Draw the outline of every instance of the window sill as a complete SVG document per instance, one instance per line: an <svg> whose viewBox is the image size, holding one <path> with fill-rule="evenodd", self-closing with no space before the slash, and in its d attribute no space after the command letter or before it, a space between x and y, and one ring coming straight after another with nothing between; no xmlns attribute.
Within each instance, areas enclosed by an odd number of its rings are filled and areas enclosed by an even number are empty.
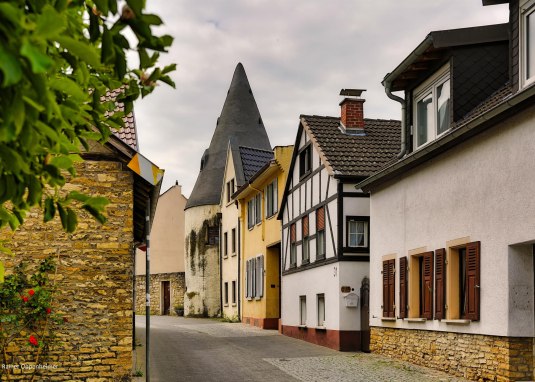
<svg viewBox="0 0 535 382"><path fill-rule="evenodd" d="M316 326L315 328L316 330L325 331L327 330L326 326Z"/></svg>
<svg viewBox="0 0 535 382"><path fill-rule="evenodd" d="M224 255L223 258L223 259L227 259L228 257L228 255Z"/></svg>
<svg viewBox="0 0 535 382"><path fill-rule="evenodd" d="M274 214L270 216L266 216L265 220L266 218L266 220L270 220L276 216L277 214L277 212L274 213Z"/></svg>
<svg viewBox="0 0 535 382"><path fill-rule="evenodd" d="M262 300L263 297L257 297L256 296L255 301L259 301Z"/></svg>
<svg viewBox="0 0 535 382"><path fill-rule="evenodd" d="M450 325L468 325L473 321L466 319L444 319L440 321Z"/></svg>
<svg viewBox="0 0 535 382"><path fill-rule="evenodd" d="M232 307L236 307L237 305L237 303L232 303Z"/></svg>
<svg viewBox="0 0 535 382"><path fill-rule="evenodd" d="M406 318L403 320L409 323L425 323L427 320L427 318Z"/></svg>
<svg viewBox="0 0 535 382"><path fill-rule="evenodd" d="M227 307L230 305L227 303L222 306Z"/></svg>
<svg viewBox="0 0 535 382"><path fill-rule="evenodd" d="M298 325L298 328L304 330L302 329L306 330L308 327L305 325Z"/></svg>
<svg viewBox="0 0 535 382"><path fill-rule="evenodd" d="M234 257L238 254L235 252L231 254L231 257Z"/></svg>
<svg viewBox="0 0 535 382"><path fill-rule="evenodd" d="M289 269L293 269L297 268L297 267L296 263L292 263L294 264L290 264Z"/></svg>
<svg viewBox="0 0 535 382"><path fill-rule="evenodd" d="M303 259L301 263L301 265L305 265L310 264L310 260L308 259Z"/></svg>
<svg viewBox="0 0 535 382"><path fill-rule="evenodd" d="M394 317L381 317L381 321L392 321L392 322L396 321L396 318Z"/></svg>

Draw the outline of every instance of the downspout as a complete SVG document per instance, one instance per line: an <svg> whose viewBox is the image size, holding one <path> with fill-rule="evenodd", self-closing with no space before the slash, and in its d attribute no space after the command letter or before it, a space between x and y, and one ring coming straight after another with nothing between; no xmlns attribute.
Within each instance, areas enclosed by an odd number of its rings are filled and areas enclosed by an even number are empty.
<svg viewBox="0 0 535 382"><path fill-rule="evenodd" d="M383 85L385 88L386 95L391 99L400 103L402 108L401 125L401 147L400 151L397 155L397 159L402 159L407 153L407 143L406 120L406 103L405 99L404 99L391 93L391 81L383 81Z"/></svg>

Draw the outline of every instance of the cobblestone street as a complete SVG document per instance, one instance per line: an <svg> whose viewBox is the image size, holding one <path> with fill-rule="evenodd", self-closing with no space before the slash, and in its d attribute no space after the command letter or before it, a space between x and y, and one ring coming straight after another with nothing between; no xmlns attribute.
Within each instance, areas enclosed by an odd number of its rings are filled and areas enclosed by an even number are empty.
<svg viewBox="0 0 535 382"><path fill-rule="evenodd" d="M333 381L337 382L382 381L416 381L420 382L443 381L460 382L465 380L452 377L440 372L372 354L358 353L343 353L284 336L275 331L268 331L238 323L225 323L209 319L195 319L161 316L151 316L151 382L196 381L246 381L277 382L304 381L308 382ZM145 316L136 316L137 342L143 344L137 349L135 370L144 371L145 347ZM140 376L137 381L145 381Z"/></svg>

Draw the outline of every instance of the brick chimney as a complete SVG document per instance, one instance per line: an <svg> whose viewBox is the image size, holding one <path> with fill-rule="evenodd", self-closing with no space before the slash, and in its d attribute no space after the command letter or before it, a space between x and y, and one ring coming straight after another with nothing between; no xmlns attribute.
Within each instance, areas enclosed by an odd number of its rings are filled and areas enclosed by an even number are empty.
<svg viewBox="0 0 535 382"><path fill-rule="evenodd" d="M360 96L364 90L362 89L342 89L339 95L346 96L342 102L340 102L341 110L341 121L346 129L364 129L364 120L363 105L365 101L364 99L360 98Z"/></svg>

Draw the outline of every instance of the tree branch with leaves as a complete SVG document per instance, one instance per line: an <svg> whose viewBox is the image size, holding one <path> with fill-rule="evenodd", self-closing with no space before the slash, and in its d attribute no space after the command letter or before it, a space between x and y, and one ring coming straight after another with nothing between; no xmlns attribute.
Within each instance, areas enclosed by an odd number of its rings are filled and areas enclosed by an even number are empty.
<svg viewBox="0 0 535 382"><path fill-rule="evenodd" d="M76 175L75 164L82 159L79 153L88 149L90 141L106 142L111 133L110 129L119 130L123 125L123 117L132 111L134 101L149 94L159 82L175 87L169 73L176 69L175 63L162 68L157 66L160 52L166 52L172 42L172 36L154 36L152 28L163 23L157 15L144 13L145 2L141 0L128 0L119 11L118 0L16 0L0 1L0 227L8 224L14 230L23 223L26 213L37 205L44 211L44 220L48 221L59 215L64 230L71 232L75 230L77 222L77 209L84 209L101 222L105 221L104 211L107 199L73 192L65 193L61 191L66 182L66 174ZM127 56L128 51L136 51L139 57L139 66L135 68L128 67ZM113 101L102 101L106 92L121 87L125 90ZM116 112L116 102L124 103L124 111Z"/></svg>

